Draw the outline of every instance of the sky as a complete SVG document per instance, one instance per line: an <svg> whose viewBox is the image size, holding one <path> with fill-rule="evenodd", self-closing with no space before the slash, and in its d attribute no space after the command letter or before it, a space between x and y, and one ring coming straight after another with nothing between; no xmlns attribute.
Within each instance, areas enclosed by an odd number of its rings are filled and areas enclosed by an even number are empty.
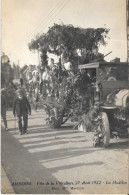
<svg viewBox="0 0 129 195"><path fill-rule="evenodd" d="M10 59L11 63L19 64L21 67L25 65L34 64L38 65L39 63L38 52L33 52L28 49L28 43L39 33L46 33L49 27L53 26L54 23L61 24L70 24L84 28L98 28L102 27L110 29L108 36L111 39L107 39L107 47L100 47L99 51L105 55L111 51L113 52L104 59L109 61L117 57L121 59L121 63L127 60L127 51L126 18L126 0L2 0L2 7L1 5L2 13L2 50Z"/></svg>

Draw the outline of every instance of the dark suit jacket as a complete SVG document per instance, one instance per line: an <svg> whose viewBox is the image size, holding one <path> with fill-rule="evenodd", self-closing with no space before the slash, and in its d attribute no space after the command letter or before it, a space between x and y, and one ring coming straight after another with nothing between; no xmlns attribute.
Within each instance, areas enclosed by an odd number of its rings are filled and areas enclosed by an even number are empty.
<svg viewBox="0 0 129 195"><path fill-rule="evenodd" d="M19 98L16 98L14 101L13 108L13 112L14 116L16 113L18 117L19 116L26 113L27 114L31 114L31 108L29 102L26 97L23 97L21 101Z"/></svg>

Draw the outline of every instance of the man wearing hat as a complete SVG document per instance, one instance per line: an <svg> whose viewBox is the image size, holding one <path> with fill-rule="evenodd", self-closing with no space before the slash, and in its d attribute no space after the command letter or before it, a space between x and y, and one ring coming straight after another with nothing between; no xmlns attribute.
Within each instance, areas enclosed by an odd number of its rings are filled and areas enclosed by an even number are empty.
<svg viewBox="0 0 129 195"><path fill-rule="evenodd" d="M104 55L98 52L98 48L99 50L98 46L94 46L92 49L91 63L92 62L104 62Z"/></svg>
<svg viewBox="0 0 129 195"><path fill-rule="evenodd" d="M26 89L24 85L23 80L21 77L19 81L20 85L20 87L19 85L17 90L16 91L16 95L17 93L20 89L25 97L26 95Z"/></svg>
<svg viewBox="0 0 129 195"><path fill-rule="evenodd" d="M28 114L31 114L31 108L29 102L25 96L23 92L23 90L19 90L21 89L17 90L16 98L15 98L13 106L13 113L15 117L15 115L17 116L17 120L19 129L19 133L20 135L25 134L27 134L28 120ZM22 122L23 119L23 124Z"/></svg>

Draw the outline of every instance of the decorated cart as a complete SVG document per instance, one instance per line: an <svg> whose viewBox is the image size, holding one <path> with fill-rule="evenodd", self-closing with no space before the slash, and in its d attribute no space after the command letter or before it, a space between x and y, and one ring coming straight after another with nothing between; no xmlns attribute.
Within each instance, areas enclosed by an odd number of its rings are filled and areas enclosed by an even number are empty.
<svg viewBox="0 0 129 195"><path fill-rule="evenodd" d="M73 25L55 24L51 27L50 27L47 33L39 35L29 43L29 49L34 51L37 50L40 54L43 70L39 85L39 101L43 106L48 116L46 120L49 125L53 128L59 128L69 119L76 122L78 129L86 132L90 131L94 132L93 146L98 146L97 145L106 147L109 145L110 135L116 132L120 136L126 131L128 123L129 108L128 107L129 101L128 86L127 63L109 63L105 62L104 57L109 54L104 55L98 52L100 45L105 45L106 47L109 29L103 28L99 28L95 29L91 28L86 29L75 27ZM32 83L32 88L34 91L34 80ZM48 56L52 58L48 61ZM55 61L57 57L58 61Z"/></svg>
<svg viewBox="0 0 129 195"><path fill-rule="evenodd" d="M128 67L127 63L114 63L105 62L101 63L94 63L79 65L78 68L78 73L74 76L73 72L62 79L57 87L58 89L58 95L54 93L53 87L48 90L48 94L44 100L44 108L48 116L47 121L49 125L53 128L60 128L70 117L71 121L76 121L78 125L78 129L85 131L83 132L93 131L94 134L93 143L94 146L102 146L106 147L109 145L111 134L117 135L118 136L127 135L127 131L129 119L129 100L128 77L128 73L127 69Z"/></svg>

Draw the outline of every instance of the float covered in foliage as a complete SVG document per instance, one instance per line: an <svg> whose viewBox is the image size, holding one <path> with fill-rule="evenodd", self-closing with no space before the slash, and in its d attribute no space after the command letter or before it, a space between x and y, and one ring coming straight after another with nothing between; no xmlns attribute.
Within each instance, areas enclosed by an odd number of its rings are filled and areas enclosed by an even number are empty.
<svg viewBox="0 0 129 195"><path fill-rule="evenodd" d="M70 116L74 120L79 122L86 119L85 115L88 113L88 107L90 103L88 99L90 98L88 95L88 86L93 80L87 73L80 73L78 70L78 64L85 64L91 62L100 61L104 61L104 56L100 53L96 53L93 51L101 45L107 45L105 40L110 29L103 28L99 28L95 29L91 28L86 29L72 26L73 25L62 25L54 24L48 31L46 34L44 33L36 36L29 44L29 50L35 50L40 51L42 64L41 65L43 71L41 77L40 82L40 89L41 95L43 99L45 109L48 115L48 120L52 127L58 127L66 121ZM54 61L48 66L48 52L57 55L59 59L58 63L55 64ZM91 123L89 122L87 117L86 124ZM66 116L65 120L62 119Z"/></svg>

